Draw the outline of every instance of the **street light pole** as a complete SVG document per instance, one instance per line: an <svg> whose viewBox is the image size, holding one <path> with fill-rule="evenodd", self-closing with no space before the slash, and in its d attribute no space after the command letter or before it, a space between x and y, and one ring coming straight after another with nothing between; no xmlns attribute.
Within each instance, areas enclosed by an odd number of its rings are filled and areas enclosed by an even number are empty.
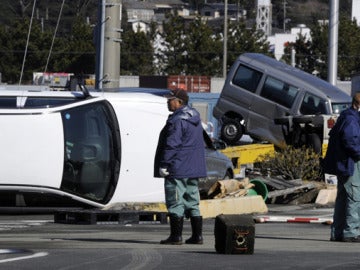
<svg viewBox="0 0 360 270"><path fill-rule="evenodd" d="M330 0L330 9L329 32L329 42L328 40L329 45L328 58L329 58L328 73L328 82L332 84L332 85L336 85L337 81L337 76L338 54L338 37L339 15L339 0Z"/></svg>

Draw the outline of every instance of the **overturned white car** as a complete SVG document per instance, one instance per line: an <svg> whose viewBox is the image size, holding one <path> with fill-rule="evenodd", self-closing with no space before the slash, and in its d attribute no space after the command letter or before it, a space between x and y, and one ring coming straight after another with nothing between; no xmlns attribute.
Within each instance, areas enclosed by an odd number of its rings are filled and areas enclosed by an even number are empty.
<svg viewBox="0 0 360 270"><path fill-rule="evenodd" d="M155 202L164 201L163 181L152 177L153 173L153 163L159 132L164 125L169 113L166 104L166 99L152 94L119 92L92 92L90 96L87 91L81 92L27 91L8 91L0 91L0 146L1 150L0 183L0 192L10 192L40 194L47 194L67 198L99 208L117 202ZM224 167L224 174L228 170Z"/></svg>

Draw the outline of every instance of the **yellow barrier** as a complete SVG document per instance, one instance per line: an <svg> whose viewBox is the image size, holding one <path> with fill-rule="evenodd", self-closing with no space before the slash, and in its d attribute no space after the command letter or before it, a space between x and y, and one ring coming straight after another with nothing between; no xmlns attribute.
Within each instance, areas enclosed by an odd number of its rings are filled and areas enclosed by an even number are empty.
<svg viewBox="0 0 360 270"><path fill-rule="evenodd" d="M257 160L261 161L260 156L271 153L275 153L274 145L270 144L250 144L248 145L232 146L220 151L224 154L229 158L230 158L234 166L234 173L239 174L241 169L241 165L252 164ZM328 145L323 143L322 148L322 155L325 156Z"/></svg>
<svg viewBox="0 0 360 270"><path fill-rule="evenodd" d="M230 158L234 166L234 173L236 174L240 173L241 167L241 165L249 164L253 163L262 155L275 152L274 151L274 145L270 144L248 144L250 145L245 145L228 147L225 149L220 151L225 155Z"/></svg>
<svg viewBox="0 0 360 270"><path fill-rule="evenodd" d="M322 147L322 156L325 157L328 146L328 144L323 144Z"/></svg>

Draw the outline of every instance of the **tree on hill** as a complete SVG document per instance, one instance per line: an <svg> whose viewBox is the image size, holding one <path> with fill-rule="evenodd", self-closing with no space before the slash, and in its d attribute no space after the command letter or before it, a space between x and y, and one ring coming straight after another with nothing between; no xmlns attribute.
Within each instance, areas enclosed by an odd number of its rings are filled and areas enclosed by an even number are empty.
<svg viewBox="0 0 360 270"><path fill-rule="evenodd" d="M360 35L360 28L355 20L352 21L347 18L342 17L339 27L338 60L338 77L342 80L350 80L352 74L360 71L360 49L359 45Z"/></svg>
<svg viewBox="0 0 360 270"><path fill-rule="evenodd" d="M266 41L266 37L263 32L263 31L257 31L255 25L250 29L246 27L245 21L241 21L238 23L233 22L229 24L228 33L228 60L227 62L229 67L231 66L240 54L247 52L254 52L268 54L269 52L269 42Z"/></svg>
<svg viewBox="0 0 360 270"><path fill-rule="evenodd" d="M134 32L130 28L129 31L124 32L122 36L121 51L121 61L120 59L121 74L126 75L152 75L154 70L153 65L153 49L151 45L151 41L148 35L141 31Z"/></svg>
<svg viewBox="0 0 360 270"><path fill-rule="evenodd" d="M28 19L24 21L16 21L11 28L1 27L0 36L1 45L0 46L0 70L2 73L3 81L11 83L19 83L26 45L29 23ZM40 25L35 22L32 27L26 56L25 60L23 80L26 81L31 81L32 77L32 72L35 70L39 70L43 69L45 65L46 53L47 52L45 46L48 44L47 39L47 34L41 32Z"/></svg>
<svg viewBox="0 0 360 270"><path fill-rule="evenodd" d="M83 18L79 17L75 17L75 20L72 26L71 33L67 37L63 37L57 38L58 43L51 58L50 59L52 64L48 70L53 71L62 71L69 72L77 74L95 74L95 48L93 40L93 29L85 22Z"/></svg>
<svg viewBox="0 0 360 270"><path fill-rule="evenodd" d="M220 36L213 32L211 28L207 25L206 21L202 21L201 17L197 17L195 20L190 23L187 29L186 34L184 40L184 52L183 52L186 62L184 68L185 74L196 75L206 75L210 76L219 75L221 72L221 62L220 53L222 49L222 41L220 40Z"/></svg>
<svg viewBox="0 0 360 270"><path fill-rule="evenodd" d="M291 58L292 50L294 49L296 53L296 67L305 71L309 73L313 73L319 65L316 64L317 60L314 54L313 49L314 51L313 44L306 36L299 34L295 42L286 42L284 48L284 54L281 60L289 64L291 63Z"/></svg>
<svg viewBox="0 0 360 270"><path fill-rule="evenodd" d="M44 72L48 57L49 59L48 67L46 71L50 72L57 71L64 71L76 73L94 73L95 67L95 51L93 41L93 35L91 27L78 17L75 21L70 35L63 37L56 37L52 51L49 57L52 40L54 35L53 31L42 31L41 26L38 21L34 21L31 29L26 58L25 59L24 72L22 82L30 83L32 80L32 72ZM21 71L29 28L29 19L14 21L12 27L0 26L0 70L2 74L2 81L10 83L18 83L20 78Z"/></svg>
<svg viewBox="0 0 360 270"><path fill-rule="evenodd" d="M164 40L162 60L166 63L165 74L209 75L210 76L222 76L223 47L223 39L221 34L214 33L207 23L199 17L194 21L186 25L180 17L171 15L168 22L164 23L164 32L162 36ZM244 22L236 23L229 23L228 34L228 62L228 69L242 52L252 52L269 53L269 44L266 40L264 33L253 28L248 30Z"/></svg>
<svg viewBox="0 0 360 270"><path fill-rule="evenodd" d="M296 52L296 66L307 72L316 74L323 79L327 80L328 66L328 37L329 31L328 24L314 24L311 30L311 35L312 39L307 41L301 37L294 43L289 43L285 50L285 56L283 60L290 64L290 52L293 47ZM360 71L360 49L359 45L360 35L360 29L355 21L350 19L346 16L340 16L339 22L338 55L338 78L341 80L349 80L352 74Z"/></svg>
<svg viewBox="0 0 360 270"><path fill-rule="evenodd" d="M199 18L190 22L178 16L168 15L163 25L163 32L155 34L154 24L151 25L152 32L146 34L139 32L134 33L127 23L126 13L123 9L121 54L120 65L122 74L137 75L170 74L206 75L215 76L222 75L223 50L222 31L217 33L207 22ZM95 47L93 41L93 28L85 22L87 15L95 21L97 13L97 3L89 0L76 0L65 3L63 14L48 65L47 71L65 71L77 73L94 73L95 67ZM25 49L31 11L32 1L14 1L6 0L0 11L0 70L4 82L18 83ZM44 71L53 36L59 9L62 1L42 0L37 3L37 10L29 43L28 52L25 65L24 81L31 82L33 71ZM328 25L311 24L312 40L308 41L301 37L296 42L285 49L287 55L284 59L290 63L290 50L294 47L297 53L297 66L309 72L317 72L321 78L327 79L327 61ZM258 52L268 54L269 46L262 32L256 31L255 27L248 28L243 20L239 22L229 22L228 43L228 62L228 69L242 52ZM340 78L347 79L354 72L360 72L359 49L359 27L348 19L341 18L339 33L339 64L338 73ZM292 7L287 14L294 17L291 22L301 22L300 18L314 19L313 23L320 19L327 19L328 15L322 15L328 6L328 0L288 0L288 7ZM229 4L240 4L240 8L255 11L255 1L247 0L242 1L234 0L229 0ZM280 17L283 0L273 0L273 10L277 8ZM348 12L350 0L343 0L340 7ZM196 5L214 2L210 1L188 1ZM154 45L159 39L161 44L154 53ZM40 18L46 18L48 13L49 19L44 21ZM217 29L222 29L219 23Z"/></svg>
<svg viewBox="0 0 360 270"><path fill-rule="evenodd" d="M163 73L167 75L180 74L185 74L186 58L186 51L185 44L186 28L185 21L181 17L176 15L168 14L167 19L163 24L163 32L160 34L162 41L160 45L162 49L160 51L157 56L159 60L160 64L163 68Z"/></svg>

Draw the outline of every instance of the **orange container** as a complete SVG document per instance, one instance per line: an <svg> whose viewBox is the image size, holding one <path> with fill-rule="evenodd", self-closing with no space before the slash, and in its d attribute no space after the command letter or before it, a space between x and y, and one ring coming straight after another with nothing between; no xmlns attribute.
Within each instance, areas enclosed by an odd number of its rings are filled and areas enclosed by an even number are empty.
<svg viewBox="0 0 360 270"><path fill-rule="evenodd" d="M167 88L172 90L178 88L180 88L189 92L202 93L209 93L211 88L211 78L208 76L195 76L173 75L169 75L167 79Z"/></svg>

